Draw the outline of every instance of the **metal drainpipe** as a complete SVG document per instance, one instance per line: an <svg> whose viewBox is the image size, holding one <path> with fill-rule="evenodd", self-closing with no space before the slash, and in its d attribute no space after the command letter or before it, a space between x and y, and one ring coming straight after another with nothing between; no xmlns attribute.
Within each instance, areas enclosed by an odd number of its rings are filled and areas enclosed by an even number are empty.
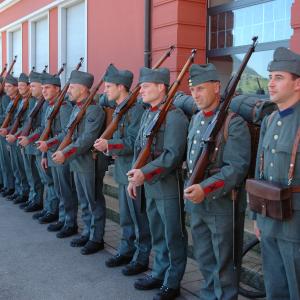
<svg viewBox="0 0 300 300"><path fill-rule="evenodd" d="M145 8L144 6L145 12L144 31L144 66L148 68L152 67L151 66L151 7L152 5L151 0L145 0L144 5L145 3Z"/></svg>

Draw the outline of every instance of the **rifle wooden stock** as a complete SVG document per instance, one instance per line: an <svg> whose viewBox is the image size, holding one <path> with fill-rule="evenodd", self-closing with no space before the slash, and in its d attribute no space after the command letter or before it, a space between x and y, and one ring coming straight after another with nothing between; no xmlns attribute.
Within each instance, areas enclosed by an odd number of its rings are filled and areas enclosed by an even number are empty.
<svg viewBox="0 0 300 300"><path fill-rule="evenodd" d="M57 151L61 151L65 148L72 143L72 137L76 128L83 118L89 105L93 102L95 96L100 87L103 83L104 75L103 75L100 81L92 90L86 101L74 120L68 129L67 133L61 144L59 146Z"/></svg>
<svg viewBox="0 0 300 300"><path fill-rule="evenodd" d="M203 139L203 147L200 157L199 157L188 182L188 186L201 182L204 178L206 170L210 162L209 160L209 156L212 152L215 146L215 142L217 135L221 129L223 125L226 118L231 101L232 97L233 97L241 76L251 56L255 49L257 42L257 37L253 37L253 42L251 46L245 56L237 72L231 79L228 84L222 97L223 101L220 110L216 114L209 127L207 132L205 132Z"/></svg>
<svg viewBox="0 0 300 300"><path fill-rule="evenodd" d="M21 110L18 114L14 123L13 124L11 129L9 133L13 135L16 133L20 125L21 119L24 114L28 108L29 103L29 99L31 96L31 94L25 98L23 106Z"/></svg>
<svg viewBox="0 0 300 300"><path fill-rule="evenodd" d="M6 73L6 74L2 82L2 87L4 91L5 82L6 78L11 72L16 62L17 58L17 56L15 56L14 59L11 64L7 72Z"/></svg>
<svg viewBox="0 0 300 300"><path fill-rule="evenodd" d="M7 62L4 66L2 71L1 72L0 76L1 78L4 74L7 68Z"/></svg>
<svg viewBox="0 0 300 300"><path fill-rule="evenodd" d="M37 116L37 115L42 107L45 101L45 100L43 97L37 104L34 109L29 116L28 120L25 126L22 131L21 136L28 136L30 133L32 129L32 126L33 122Z"/></svg>
<svg viewBox="0 0 300 300"><path fill-rule="evenodd" d="M12 119L13 115L14 112L17 107L18 103L21 98L21 95L19 94L18 93L13 101L13 104L10 109L5 118L2 124L1 128L7 128L9 125Z"/></svg>
<svg viewBox="0 0 300 300"><path fill-rule="evenodd" d="M134 164L133 169L139 169L145 165L146 165L148 161L151 154L151 147L153 140L166 118L168 112L173 102L173 98L180 84L182 79L192 63L193 63L195 54L197 49L193 49L191 54L181 71L176 80L169 89L164 101L164 103L158 116L157 120L152 128L150 133L147 139L147 142L145 146L141 151L137 159Z"/></svg>
<svg viewBox="0 0 300 300"><path fill-rule="evenodd" d="M61 106L63 102L68 89L70 84L70 82L68 81L60 93L57 100L52 112L51 113L47 120L47 123L45 128L40 138L39 137L39 141L44 141L48 140L51 133L51 127L54 120L59 111ZM81 68L83 60L83 58L80 58L80 61L76 67L76 70L79 70ZM59 73L60 75L62 71L60 72L59 71L57 76L59 76ZM65 65L64 63L63 67Z"/></svg>
<svg viewBox="0 0 300 300"><path fill-rule="evenodd" d="M140 89L140 85L138 83L133 90L129 94L124 101L126 103L125 104L119 112L115 115L113 119L107 127L100 137L100 138L105 139L111 139L114 133L117 129L120 121L122 117L134 104L139 94ZM164 54L152 68L152 69L156 69L160 67L164 62L171 54L175 47L172 45ZM97 151L96 149L93 151Z"/></svg>

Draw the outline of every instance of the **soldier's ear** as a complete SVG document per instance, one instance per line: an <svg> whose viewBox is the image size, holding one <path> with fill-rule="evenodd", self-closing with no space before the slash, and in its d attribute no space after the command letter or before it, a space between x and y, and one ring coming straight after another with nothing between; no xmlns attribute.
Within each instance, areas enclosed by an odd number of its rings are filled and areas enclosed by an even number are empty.
<svg viewBox="0 0 300 300"><path fill-rule="evenodd" d="M300 92L300 78L299 76L296 80L295 78L295 90L298 92Z"/></svg>

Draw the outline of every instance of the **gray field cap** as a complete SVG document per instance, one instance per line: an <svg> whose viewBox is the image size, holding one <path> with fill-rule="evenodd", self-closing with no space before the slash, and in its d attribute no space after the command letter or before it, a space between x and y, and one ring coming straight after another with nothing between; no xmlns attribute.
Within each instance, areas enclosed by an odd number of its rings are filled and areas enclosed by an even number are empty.
<svg viewBox="0 0 300 300"><path fill-rule="evenodd" d="M29 79L30 83L35 82L42 83L42 74L34 71L31 71L29 75Z"/></svg>
<svg viewBox="0 0 300 300"><path fill-rule="evenodd" d="M17 78L14 77L10 74L8 74L5 79L5 83L7 83L11 84L15 86L18 86L18 82Z"/></svg>
<svg viewBox="0 0 300 300"><path fill-rule="evenodd" d="M169 69L165 68L151 69L144 67L143 66L140 70L139 84L140 83L147 82L158 83L162 83L169 86L170 82L170 73Z"/></svg>
<svg viewBox="0 0 300 300"><path fill-rule="evenodd" d="M77 71L78 70L74 70L71 72L70 79L70 83L73 84L80 84L86 86L89 90L92 86L94 81L94 76L91 74L87 72Z"/></svg>
<svg viewBox="0 0 300 300"><path fill-rule="evenodd" d="M268 71L270 72L275 71L282 71L291 73L300 76L300 55L284 47L278 47L274 52L273 56L273 60L269 63L268 67Z"/></svg>
<svg viewBox="0 0 300 300"><path fill-rule="evenodd" d="M189 78L189 86L195 86L202 83L210 81L218 81L220 80L216 68L213 64L209 63L210 64L192 64L189 70L190 77Z"/></svg>
<svg viewBox="0 0 300 300"><path fill-rule="evenodd" d="M61 86L61 82L59 77L54 75L52 75L48 73L43 73L42 76L42 83L43 85L47 84L56 85L54 86L59 86L59 87Z"/></svg>
<svg viewBox="0 0 300 300"><path fill-rule="evenodd" d="M23 73L21 73L18 79L18 82L23 82L29 84L29 78L27 74Z"/></svg>
<svg viewBox="0 0 300 300"><path fill-rule="evenodd" d="M116 68L113 64L110 64L107 69L104 77L104 81L107 82L118 84L121 84L130 89L133 79L133 74L131 71L127 70L120 70Z"/></svg>

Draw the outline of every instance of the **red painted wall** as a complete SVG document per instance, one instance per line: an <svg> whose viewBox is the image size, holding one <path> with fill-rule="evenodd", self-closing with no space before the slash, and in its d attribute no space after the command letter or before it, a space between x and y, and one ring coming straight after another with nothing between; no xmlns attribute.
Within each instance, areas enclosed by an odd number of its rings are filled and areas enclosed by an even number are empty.
<svg viewBox="0 0 300 300"><path fill-rule="evenodd" d="M6 32L2 32L2 36L1 34L2 38L2 65L3 67L6 62L7 64L7 44L6 39L7 37Z"/></svg>
<svg viewBox="0 0 300 300"><path fill-rule="evenodd" d="M49 4L55 0L38 0L33 1L31 0L23 0L18 2L14 5L5 10L1 13L0 24L0 28L1 28L35 11Z"/></svg>
<svg viewBox="0 0 300 300"><path fill-rule="evenodd" d="M139 68L143 66L144 32L144 1L140 0L126 0L126 1L112 0L108 1L88 0L88 31L87 60L88 71L95 75L95 81L97 82L109 64L114 63L119 69L128 69L135 73L134 84L138 81Z"/></svg>
<svg viewBox="0 0 300 300"><path fill-rule="evenodd" d="M58 67L57 62L58 64L58 11L57 6L49 11L49 72L53 74L57 72Z"/></svg>
<svg viewBox="0 0 300 300"><path fill-rule="evenodd" d="M22 25L22 71L26 73L28 73L29 69L28 71L29 64L28 59L28 50L29 52L28 45L28 22L24 22Z"/></svg>
<svg viewBox="0 0 300 300"><path fill-rule="evenodd" d="M290 48L295 51L299 53L300 53L300 2L299 0L295 0L292 6L291 19L291 25L294 30L294 32L291 38L290 43Z"/></svg>

